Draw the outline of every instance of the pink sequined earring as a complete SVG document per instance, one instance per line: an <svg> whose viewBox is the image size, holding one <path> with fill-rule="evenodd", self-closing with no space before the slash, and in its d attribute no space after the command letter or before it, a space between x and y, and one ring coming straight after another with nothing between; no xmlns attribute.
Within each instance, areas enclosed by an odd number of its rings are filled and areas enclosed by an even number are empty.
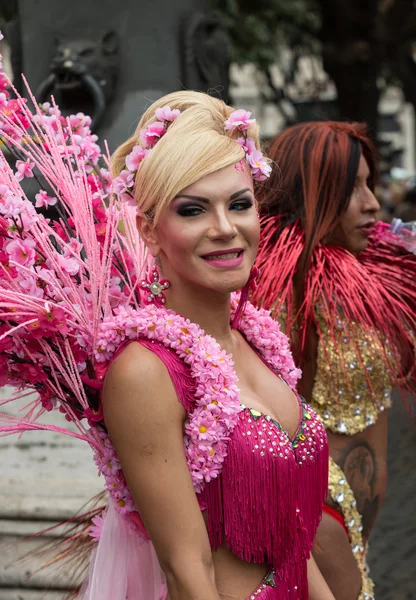
<svg viewBox="0 0 416 600"><path fill-rule="evenodd" d="M146 299L146 302L155 304L157 306L163 306L166 302L166 298L163 292L170 287L170 282L167 280L160 280L160 275L157 267L156 266L151 270L151 275L148 281L144 280L141 281L141 288L150 292Z"/></svg>

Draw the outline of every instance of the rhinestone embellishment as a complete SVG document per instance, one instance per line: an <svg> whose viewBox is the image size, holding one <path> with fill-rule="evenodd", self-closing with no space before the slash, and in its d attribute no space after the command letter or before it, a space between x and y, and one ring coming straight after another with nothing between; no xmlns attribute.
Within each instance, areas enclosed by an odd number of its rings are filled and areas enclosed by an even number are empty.
<svg viewBox="0 0 416 600"><path fill-rule="evenodd" d="M147 303L153 303L160 306L165 304L166 300L165 296L163 292L171 286L168 280L159 280L159 273L157 269L154 269L151 276L152 278L148 281L145 280L141 281L141 288L150 292L146 299Z"/></svg>

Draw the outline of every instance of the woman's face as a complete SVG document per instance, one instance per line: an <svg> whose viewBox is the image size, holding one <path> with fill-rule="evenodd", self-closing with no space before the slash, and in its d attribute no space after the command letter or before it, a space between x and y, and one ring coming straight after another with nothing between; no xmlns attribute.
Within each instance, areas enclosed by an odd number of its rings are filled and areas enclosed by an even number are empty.
<svg viewBox="0 0 416 600"><path fill-rule="evenodd" d="M362 154L360 160L354 190L351 196L348 207L340 219L338 224L327 241L328 244L342 246L354 254L357 254L367 248L369 236L373 233L376 222L376 214L380 210L380 206L374 194L368 186L370 171L366 160Z"/></svg>
<svg viewBox="0 0 416 600"><path fill-rule="evenodd" d="M243 172L232 165L204 177L181 191L162 214L148 241L148 245L153 255L161 261L163 276L171 281L172 286L184 286L189 290L193 288L204 288L218 292L228 293L243 287L247 281L256 256L260 233L259 222L253 190L253 184L251 174L247 166Z"/></svg>

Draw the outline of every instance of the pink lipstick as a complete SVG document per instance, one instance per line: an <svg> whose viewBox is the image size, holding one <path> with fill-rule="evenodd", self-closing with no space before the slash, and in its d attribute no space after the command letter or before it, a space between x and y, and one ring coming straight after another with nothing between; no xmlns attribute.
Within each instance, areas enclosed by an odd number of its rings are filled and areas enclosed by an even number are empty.
<svg viewBox="0 0 416 600"><path fill-rule="evenodd" d="M213 252L202 256L205 261L212 266L218 268L234 268L242 264L244 257L244 250L240 248L235 248L233 249Z"/></svg>

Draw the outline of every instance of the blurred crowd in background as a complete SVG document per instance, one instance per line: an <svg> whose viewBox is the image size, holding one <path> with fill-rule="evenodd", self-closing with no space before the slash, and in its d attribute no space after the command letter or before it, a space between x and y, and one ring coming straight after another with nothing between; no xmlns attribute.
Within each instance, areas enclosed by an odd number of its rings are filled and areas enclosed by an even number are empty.
<svg viewBox="0 0 416 600"><path fill-rule="evenodd" d="M412 174L401 168L397 167L391 169L390 173L382 175L376 191L376 194L381 206L380 218L384 221L391 222L393 218L400 218L403 222L416 221L416 174Z"/></svg>

